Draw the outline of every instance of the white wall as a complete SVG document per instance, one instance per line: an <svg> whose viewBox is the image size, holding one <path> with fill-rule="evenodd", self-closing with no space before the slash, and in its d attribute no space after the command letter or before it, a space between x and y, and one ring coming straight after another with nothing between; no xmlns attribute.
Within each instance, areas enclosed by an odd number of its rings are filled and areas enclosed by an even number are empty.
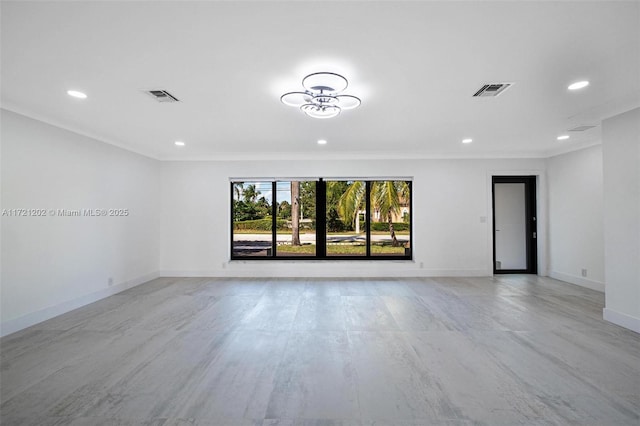
<svg viewBox="0 0 640 426"><path fill-rule="evenodd" d="M550 276L575 284L601 291L605 290L604 269L603 197L603 185L602 146L595 146L550 158L547 163L547 172L549 191L549 234ZM586 269L586 277L582 276L582 269Z"/></svg>
<svg viewBox="0 0 640 426"><path fill-rule="evenodd" d="M2 336L161 275L264 276L391 276L492 275L491 175L538 175L538 239L539 275L546 275L548 258L553 277L600 290L607 278L605 319L640 331L640 109L607 120L603 125L603 147L593 147L548 159L343 161L335 160L159 162L2 109L1 148L1 209L68 209L129 208L130 217L2 217L0 232L2 236L0 285ZM230 244L229 178L321 177L409 177L414 179L413 209L414 231L412 246L415 261L334 261L287 261L265 262L247 260L229 262ZM588 271L587 278L579 277L582 268ZM602 183L602 159L604 155L604 187Z"/></svg>
<svg viewBox="0 0 640 426"><path fill-rule="evenodd" d="M636 331L640 333L640 107L603 121L604 194L605 275L606 279L606 306L604 312L605 319Z"/></svg>
<svg viewBox="0 0 640 426"><path fill-rule="evenodd" d="M319 161L165 162L161 166L162 192L161 244L160 267L162 275L263 276L418 276L441 275L492 275L491 194L491 174L544 174L545 160L510 160L497 160ZM412 243L415 262L399 261L333 261L330 266L324 261L230 261L230 190L229 177L245 178L258 177L413 177L413 210L414 233ZM544 274L546 257L543 253L541 274ZM545 214L541 214L540 228L544 227ZM540 208L547 208L542 201Z"/></svg>
<svg viewBox="0 0 640 426"><path fill-rule="evenodd" d="M3 216L1 220L2 245L1 250L1 311L2 331L4 335L104 297L157 276L159 253L159 162L2 109L1 152L2 209L104 209L119 208L130 209L129 217L52 217L48 211L46 217L19 217ZM113 286L108 284L108 277L113 278Z"/></svg>

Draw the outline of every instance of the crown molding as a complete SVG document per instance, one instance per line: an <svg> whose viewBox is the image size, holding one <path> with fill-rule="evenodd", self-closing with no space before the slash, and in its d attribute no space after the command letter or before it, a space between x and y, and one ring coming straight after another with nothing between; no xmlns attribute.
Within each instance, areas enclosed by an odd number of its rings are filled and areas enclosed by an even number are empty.
<svg viewBox="0 0 640 426"><path fill-rule="evenodd" d="M453 160L527 159L544 159L602 144L599 139L556 149L537 152L532 151L499 152L493 151L461 154L450 152L431 153L425 152L361 152L357 151L309 152L270 152L266 153L244 152L227 152L199 154L181 154L168 156L158 155L134 148L123 142L101 136L95 133L82 130L47 116L34 112L10 102L3 101L0 109L12 112L86 137L152 159L164 162L180 161L184 162L235 161L295 160L303 161L308 160Z"/></svg>

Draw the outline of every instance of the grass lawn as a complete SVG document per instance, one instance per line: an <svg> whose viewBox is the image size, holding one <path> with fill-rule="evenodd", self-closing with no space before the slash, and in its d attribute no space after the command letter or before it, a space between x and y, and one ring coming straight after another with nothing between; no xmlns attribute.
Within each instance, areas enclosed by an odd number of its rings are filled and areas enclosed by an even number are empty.
<svg viewBox="0 0 640 426"><path fill-rule="evenodd" d="M272 234L271 230L266 230L248 229L244 229L238 230L240 229L234 229L233 232L235 234ZM291 233L289 230L289 234Z"/></svg>
<svg viewBox="0 0 640 426"><path fill-rule="evenodd" d="M363 255L367 252L365 246L361 245L327 245L327 255ZM277 247L277 254L316 254L316 245L310 244L299 246L282 245ZM395 247L389 246L371 245L371 254L386 254L405 255L404 247Z"/></svg>
<svg viewBox="0 0 640 426"><path fill-rule="evenodd" d="M233 234L271 234L271 230L244 229L240 230L234 229ZM277 234L282 235L289 235L292 233L290 229L285 230L277 230ZM335 233L327 233L327 235L346 235L353 234L353 232L339 232ZM388 232L372 231L370 235L388 235ZM409 235L409 231L396 231L397 236L405 235ZM315 234L315 231L311 232L301 231L300 234ZM364 232L359 234L364 236Z"/></svg>

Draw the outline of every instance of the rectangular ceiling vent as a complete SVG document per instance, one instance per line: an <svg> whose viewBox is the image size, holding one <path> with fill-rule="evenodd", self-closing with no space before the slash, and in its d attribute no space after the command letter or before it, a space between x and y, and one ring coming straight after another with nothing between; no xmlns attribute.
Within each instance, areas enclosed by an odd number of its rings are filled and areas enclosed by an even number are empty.
<svg viewBox="0 0 640 426"><path fill-rule="evenodd" d="M595 125L581 125L568 130L571 132L580 132L588 130L593 128L597 126Z"/></svg>
<svg viewBox="0 0 640 426"><path fill-rule="evenodd" d="M510 87L514 83L489 83L491 84L486 84L481 87L472 97L496 97Z"/></svg>
<svg viewBox="0 0 640 426"><path fill-rule="evenodd" d="M147 93L159 102L178 102L179 100L168 92L164 90L149 90L145 92Z"/></svg>

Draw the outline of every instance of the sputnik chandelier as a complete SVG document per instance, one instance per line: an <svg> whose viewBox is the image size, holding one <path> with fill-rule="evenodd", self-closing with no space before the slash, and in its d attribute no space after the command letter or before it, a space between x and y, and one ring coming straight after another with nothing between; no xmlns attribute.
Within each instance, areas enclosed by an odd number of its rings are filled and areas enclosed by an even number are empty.
<svg viewBox="0 0 640 426"><path fill-rule="evenodd" d="M357 97L345 94L340 94L348 87L348 82L346 78L339 74L327 72L320 72L307 75L302 81L305 92L288 92L281 96L281 101L286 105L300 108L306 114L310 117L317 118L331 118L337 116L341 111L356 108L361 105L361 100Z"/></svg>

